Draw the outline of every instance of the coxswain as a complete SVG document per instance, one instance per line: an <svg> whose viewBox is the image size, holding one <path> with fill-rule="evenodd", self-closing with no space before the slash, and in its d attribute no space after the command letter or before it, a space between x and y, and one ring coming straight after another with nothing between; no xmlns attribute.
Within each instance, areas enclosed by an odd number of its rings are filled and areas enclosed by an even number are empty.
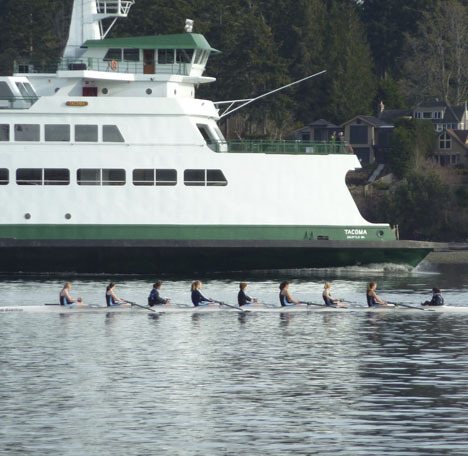
<svg viewBox="0 0 468 456"><path fill-rule="evenodd" d="M445 305L443 295L442 297L441 290L438 288L433 288L432 291L433 295L431 301L427 301L421 304L424 306L441 306Z"/></svg>
<svg viewBox="0 0 468 456"><path fill-rule="evenodd" d="M192 302L195 307L204 306L206 306L212 303L215 303L215 301L211 299L204 297L200 291L202 287L202 282L198 280L197 280L192 283L191 288L191 298Z"/></svg>
<svg viewBox="0 0 468 456"><path fill-rule="evenodd" d="M155 306L168 304L170 301L170 299L160 297L160 289L162 285L162 281L157 281L157 282L153 284L153 287L148 298L148 306L151 307Z"/></svg>
<svg viewBox="0 0 468 456"><path fill-rule="evenodd" d="M66 282L60 292L59 297L59 304L62 306L69 306L74 304L79 305L83 305L82 299L80 298L74 299L71 295L70 293L72 289L72 285L71 282Z"/></svg>
<svg viewBox="0 0 468 456"><path fill-rule="evenodd" d="M240 290L238 293L238 303L239 307L250 304L257 303L257 299L251 297L247 295L245 291L248 285L246 282L241 282L239 285Z"/></svg>
<svg viewBox="0 0 468 456"><path fill-rule="evenodd" d="M337 299L333 299L331 295L331 285L329 282L325 282L324 287L324 289L322 295L323 301L324 299L325 306L330 307L347 307L347 305L341 301Z"/></svg>
<svg viewBox="0 0 468 456"><path fill-rule="evenodd" d="M116 286L116 284L112 282L106 287L106 306L108 307L112 307L119 306L123 304L129 304L124 300L122 299L117 297L114 291Z"/></svg>
<svg viewBox="0 0 468 456"><path fill-rule="evenodd" d="M279 296L280 303L282 307L291 306L301 304L301 302L297 300L293 299L289 292L289 282L287 281L282 281L279 287L280 291Z"/></svg>
<svg viewBox="0 0 468 456"><path fill-rule="evenodd" d="M376 294L377 284L376 282L371 282L368 284L366 296L368 307L389 306L385 301L384 301Z"/></svg>

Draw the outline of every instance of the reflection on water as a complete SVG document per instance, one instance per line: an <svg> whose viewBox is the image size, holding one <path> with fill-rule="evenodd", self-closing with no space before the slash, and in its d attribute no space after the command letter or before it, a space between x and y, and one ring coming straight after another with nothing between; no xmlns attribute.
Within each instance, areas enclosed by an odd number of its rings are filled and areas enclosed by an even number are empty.
<svg viewBox="0 0 468 456"><path fill-rule="evenodd" d="M150 314L143 312L128 314L1 314L0 363L0 454L135 456L157 454L184 455L292 455L300 454L341 455L468 455L468 348L468 316L426 313L278 313L262 314L230 313ZM377 278L382 291L409 303L421 298L434 281L448 284L450 278L443 275L403 274L397 277L383 274ZM4 303L29 305L54 300L60 281L0 281L0 292ZM334 277L334 293L360 302L367 276ZM135 279L119 281L118 294L144 304L151 280ZM253 280L249 288L253 294L276 306L279 277ZM232 280L207 280L205 294L233 303L238 283ZM300 297L319 297L323 276L295 280L291 290ZM98 303L105 283L91 278L74 281L77 292ZM188 300L189 281L166 281L163 291L181 303ZM468 304L466 283L444 287L447 300L458 305Z"/></svg>

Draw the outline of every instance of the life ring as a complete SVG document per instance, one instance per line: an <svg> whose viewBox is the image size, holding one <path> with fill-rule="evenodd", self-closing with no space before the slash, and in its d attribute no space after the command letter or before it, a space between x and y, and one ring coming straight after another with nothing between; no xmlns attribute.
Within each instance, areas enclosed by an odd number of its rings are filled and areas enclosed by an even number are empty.
<svg viewBox="0 0 468 456"><path fill-rule="evenodd" d="M110 67L112 71L116 71L118 68L118 62L116 60L112 60L110 63Z"/></svg>

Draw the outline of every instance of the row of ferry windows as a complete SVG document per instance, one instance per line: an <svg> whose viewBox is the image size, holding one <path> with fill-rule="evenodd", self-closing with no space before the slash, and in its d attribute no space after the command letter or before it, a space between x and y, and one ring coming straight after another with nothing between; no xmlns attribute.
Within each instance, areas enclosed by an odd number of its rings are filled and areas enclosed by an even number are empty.
<svg viewBox="0 0 468 456"><path fill-rule="evenodd" d="M66 124L46 124L44 127L44 140L50 142L69 142L71 139L71 126ZM15 141L40 141L41 137L40 124L15 124L13 127ZM98 142L98 137L99 129L98 125L74 125L74 142ZM124 138L116 125L102 125L102 142L124 142ZM10 141L10 125L6 124L0 124L0 141Z"/></svg>
<svg viewBox="0 0 468 456"><path fill-rule="evenodd" d="M19 185L70 185L70 170L61 168L22 168L16 170L16 183ZM76 174L78 185L107 186L122 186L126 184L126 171L123 169L94 169L87 168L83 169L78 169ZM173 169L133 169L133 185L138 186L173 186L177 185L177 170ZM228 182L222 171L218 169L189 169L184 171L184 184L187 186L226 186ZM0 168L0 185L5 185L9 184L9 170L5 168Z"/></svg>

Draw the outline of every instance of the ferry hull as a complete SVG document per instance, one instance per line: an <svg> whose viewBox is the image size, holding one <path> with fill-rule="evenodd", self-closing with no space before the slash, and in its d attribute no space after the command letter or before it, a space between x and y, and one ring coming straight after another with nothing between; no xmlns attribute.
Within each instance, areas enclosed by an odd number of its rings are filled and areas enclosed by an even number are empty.
<svg viewBox="0 0 468 456"><path fill-rule="evenodd" d="M44 240L0 240L0 273L90 273L141 274L227 272L244 271L342 267L360 265L389 263L416 266L433 250L434 246L430 243L411 241L382 241L378 242L362 241L180 241L116 240L112 241Z"/></svg>

